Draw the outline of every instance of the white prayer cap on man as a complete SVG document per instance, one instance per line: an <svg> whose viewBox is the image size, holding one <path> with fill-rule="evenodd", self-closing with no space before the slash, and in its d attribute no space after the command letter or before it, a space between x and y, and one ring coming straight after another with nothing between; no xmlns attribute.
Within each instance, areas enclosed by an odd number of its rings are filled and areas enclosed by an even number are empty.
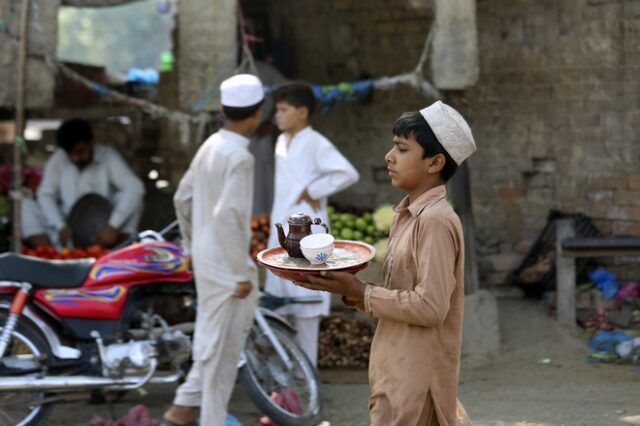
<svg viewBox="0 0 640 426"><path fill-rule="evenodd" d="M440 101L438 101L427 107L419 111L427 122L438 140L454 161L459 165L467 158L476 151L476 145L470 128L465 119L452 107Z"/></svg>
<svg viewBox="0 0 640 426"><path fill-rule="evenodd" d="M229 107L238 107L238 108L254 106L264 99L264 89L261 81L256 76L248 74L238 74L223 81L220 86L221 100L221 105Z"/></svg>

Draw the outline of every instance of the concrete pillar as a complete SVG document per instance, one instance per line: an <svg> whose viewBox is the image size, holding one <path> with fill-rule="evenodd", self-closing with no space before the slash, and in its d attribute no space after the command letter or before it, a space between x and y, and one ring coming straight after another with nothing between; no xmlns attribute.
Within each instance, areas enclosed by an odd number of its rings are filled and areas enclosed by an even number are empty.
<svg viewBox="0 0 640 426"><path fill-rule="evenodd" d="M237 38L236 0L189 0L179 2L178 29L179 56L178 60L179 74L179 103L181 109L190 111L215 77L217 81L213 85L217 93L208 109L217 109L219 105L219 94L217 88L221 80L231 75L235 68L237 60ZM224 70L219 72L224 65Z"/></svg>
<svg viewBox="0 0 640 426"><path fill-rule="evenodd" d="M479 75L478 40L476 21L476 0L435 0L435 13L433 41L431 52L431 64L433 81L436 88L446 90L461 90L473 85L477 82Z"/></svg>
<svg viewBox="0 0 640 426"><path fill-rule="evenodd" d="M14 2L10 0L0 0L0 21L5 28L0 34L0 80L4 83L0 89L0 107L15 108L16 86L16 79L20 30L20 2ZM58 22L58 11L60 4L60 0L38 1L38 10L32 8L29 29L29 52L48 55L55 58L57 46ZM54 97L54 73L41 58L29 57L27 61L26 92L25 108L47 108L52 106Z"/></svg>
<svg viewBox="0 0 640 426"><path fill-rule="evenodd" d="M575 237L575 232L573 219L561 219L556 221L556 271L557 303L557 318L560 323L575 326L576 322L576 266L575 258L563 254L562 243L564 239Z"/></svg>

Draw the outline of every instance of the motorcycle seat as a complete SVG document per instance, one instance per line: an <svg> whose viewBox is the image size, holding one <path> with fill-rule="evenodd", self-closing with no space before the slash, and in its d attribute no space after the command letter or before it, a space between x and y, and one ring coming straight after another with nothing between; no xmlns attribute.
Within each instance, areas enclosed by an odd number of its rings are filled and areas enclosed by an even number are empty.
<svg viewBox="0 0 640 426"><path fill-rule="evenodd" d="M88 275L95 260L47 260L11 253L5 253L0 255L0 280L23 282L30 282L34 287L41 288L74 288L82 286Z"/></svg>

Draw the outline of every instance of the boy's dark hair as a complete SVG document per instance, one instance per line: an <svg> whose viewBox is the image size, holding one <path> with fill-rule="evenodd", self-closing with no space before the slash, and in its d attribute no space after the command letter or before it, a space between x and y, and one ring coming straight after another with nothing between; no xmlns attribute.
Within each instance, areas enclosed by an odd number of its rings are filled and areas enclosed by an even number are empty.
<svg viewBox="0 0 640 426"><path fill-rule="evenodd" d="M297 108L306 107L308 111L308 116L311 117L315 108L315 97L309 84L302 82L288 82L278 87L273 93L273 98L275 103L284 102L291 104Z"/></svg>
<svg viewBox="0 0 640 426"><path fill-rule="evenodd" d="M398 136L408 137L412 134L415 139L423 148L423 154L422 158L432 157L438 154L443 154L446 161L444 166L440 172L441 178L446 182L454 175L457 170L458 166L449 154L440 143L429 125L423 116L418 112L404 112L396 121L393 128L393 135Z"/></svg>
<svg viewBox="0 0 640 426"><path fill-rule="evenodd" d="M72 150L77 145L81 143L90 143L93 139L93 134L91 126L87 121L77 118L65 120L56 132L56 138L58 146L68 152Z"/></svg>
<svg viewBox="0 0 640 426"><path fill-rule="evenodd" d="M222 110L226 118L232 121L241 121L246 119L252 116L263 104L264 100L263 100L258 103L254 105L246 107L231 107L222 105Z"/></svg>

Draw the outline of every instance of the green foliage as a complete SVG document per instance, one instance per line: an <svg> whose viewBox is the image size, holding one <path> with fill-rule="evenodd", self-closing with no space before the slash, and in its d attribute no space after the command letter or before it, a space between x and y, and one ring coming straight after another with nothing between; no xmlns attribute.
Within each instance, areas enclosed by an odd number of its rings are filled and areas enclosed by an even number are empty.
<svg viewBox="0 0 640 426"><path fill-rule="evenodd" d="M174 16L160 14L155 10L155 0L147 0L122 6L106 8L87 8L61 7L59 13L58 58L66 61L105 66L110 72L125 73L130 67L149 68L160 68L162 51L172 50L170 32L173 26Z"/></svg>

